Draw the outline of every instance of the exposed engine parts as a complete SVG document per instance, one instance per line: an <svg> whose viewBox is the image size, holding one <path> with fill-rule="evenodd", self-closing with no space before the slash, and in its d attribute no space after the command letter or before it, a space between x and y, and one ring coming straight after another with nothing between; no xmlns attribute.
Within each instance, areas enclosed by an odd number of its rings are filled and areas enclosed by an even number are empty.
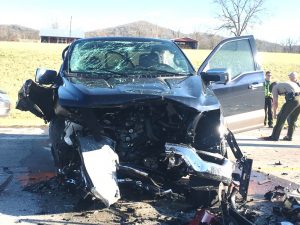
<svg viewBox="0 0 300 225"><path fill-rule="evenodd" d="M52 152L58 174L67 185L76 187L81 189L84 197L89 196L100 200L107 206L113 204L121 197L118 185L126 185L146 191L156 196L162 196L175 194L184 195L195 191L209 194L211 200L220 193L220 187L225 187L226 195L219 195L219 200L223 205L223 213L231 213L235 208L235 196L237 191L246 199L251 169L252 161L244 157L230 131L225 135L220 133L219 128L222 124L220 109L199 112L182 104L167 100L144 101L137 104L127 104L110 107L86 108L61 106L54 96L46 99L53 99L53 111L47 109L46 105L36 101L31 95L43 88L32 82L26 82L20 94L18 109L28 110L50 122L49 134L52 145ZM236 165L227 158L226 140L237 160ZM55 94L55 90L42 92L47 95ZM210 205L210 200L205 199L205 205ZM240 174L236 174L235 167L240 170ZM45 107L48 111L44 114Z"/></svg>

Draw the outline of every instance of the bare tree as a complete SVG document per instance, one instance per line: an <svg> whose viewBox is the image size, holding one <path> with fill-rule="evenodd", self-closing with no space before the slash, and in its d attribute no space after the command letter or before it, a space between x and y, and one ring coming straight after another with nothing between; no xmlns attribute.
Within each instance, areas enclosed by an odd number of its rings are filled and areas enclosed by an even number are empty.
<svg viewBox="0 0 300 225"><path fill-rule="evenodd" d="M240 36L245 31L247 27L253 25L259 21L259 16L262 12L264 10L263 5L266 0L214 0L214 3L220 7L221 11L217 17L222 21L222 25L217 29L225 29L229 31L236 36Z"/></svg>
<svg viewBox="0 0 300 225"><path fill-rule="evenodd" d="M284 47L284 51L289 53L296 52L296 48L295 50L297 42L298 41L296 41L289 37L289 38L286 39L282 44Z"/></svg>

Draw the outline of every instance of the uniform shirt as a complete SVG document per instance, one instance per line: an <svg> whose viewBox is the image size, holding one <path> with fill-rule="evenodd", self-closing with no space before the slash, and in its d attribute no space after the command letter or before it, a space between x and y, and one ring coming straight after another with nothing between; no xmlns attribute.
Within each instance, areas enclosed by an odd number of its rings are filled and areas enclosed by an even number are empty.
<svg viewBox="0 0 300 225"><path fill-rule="evenodd" d="M272 94L274 98L278 98L278 95L284 95L288 93L300 93L300 87L296 84L298 83L292 82L285 82L283 83L279 83L274 86L272 92Z"/></svg>

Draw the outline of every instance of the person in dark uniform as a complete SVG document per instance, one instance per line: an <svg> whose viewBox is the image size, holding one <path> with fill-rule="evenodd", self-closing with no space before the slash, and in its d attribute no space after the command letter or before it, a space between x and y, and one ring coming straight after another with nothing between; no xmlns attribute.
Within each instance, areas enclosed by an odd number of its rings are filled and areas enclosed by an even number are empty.
<svg viewBox="0 0 300 225"><path fill-rule="evenodd" d="M282 83L278 83L274 86L272 91L273 99L273 118L276 118L276 114L278 106L278 95L285 95L286 102L283 105L280 111L275 125L272 132L271 136L265 137L262 139L269 141L278 141L281 131L288 116L290 119L291 127L289 125L287 135L282 139L291 141L294 132L295 126L295 122L300 112L300 87L294 82L286 82Z"/></svg>
<svg viewBox="0 0 300 225"><path fill-rule="evenodd" d="M268 120L268 124L269 128L271 128L273 127L273 123L272 106L272 101L271 84L271 80L270 82L271 76L271 72L269 71L268 70L265 74L264 88L265 98L265 103L264 108L265 112L264 125L266 126Z"/></svg>
<svg viewBox="0 0 300 225"><path fill-rule="evenodd" d="M297 79L297 73L295 72L291 72L288 76L290 81L293 82L295 82L300 88L300 83ZM290 117L287 118L288 126L290 126ZM297 123L298 117L295 122L295 127L297 127Z"/></svg>

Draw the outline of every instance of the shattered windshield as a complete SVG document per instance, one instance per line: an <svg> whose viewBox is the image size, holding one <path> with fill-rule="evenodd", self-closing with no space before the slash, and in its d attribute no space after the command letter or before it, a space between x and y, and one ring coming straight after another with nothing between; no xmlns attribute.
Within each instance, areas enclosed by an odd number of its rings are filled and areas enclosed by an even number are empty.
<svg viewBox="0 0 300 225"><path fill-rule="evenodd" d="M78 42L73 48L68 59L68 73L73 75L80 74L87 75L94 78L101 78L127 76L140 76L144 75L159 76L186 76L192 74L193 70L186 58L174 43L162 41L151 41L139 40L133 39L135 40L90 40Z"/></svg>

